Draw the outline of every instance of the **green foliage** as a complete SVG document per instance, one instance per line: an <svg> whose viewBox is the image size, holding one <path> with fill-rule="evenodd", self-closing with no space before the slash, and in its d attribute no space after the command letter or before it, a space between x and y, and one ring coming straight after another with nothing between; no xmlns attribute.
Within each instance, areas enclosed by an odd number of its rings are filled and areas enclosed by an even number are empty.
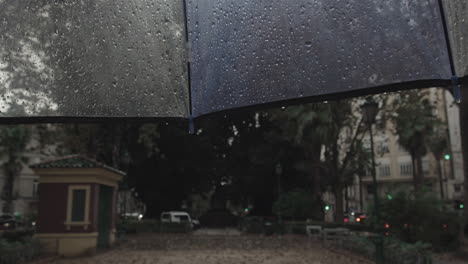
<svg viewBox="0 0 468 264"><path fill-rule="evenodd" d="M247 233L259 234L264 232L264 221L263 217L257 216L249 216L241 219L240 224L240 230Z"/></svg>
<svg viewBox="0 0 468 264"><path fill-rule="evenodd" d="M42 252L42 249L38 240L33 239L29 239L21 241L10 242L6 240L0 239L0 264L15 264L20 263L31 260L36 257L40 256Z"/></svg>
<svg viewBox="0 0 468 264"><path fill-rule="evenodd" d="M5 201L3 205L2 211L6 213L11 213L14 211L13 204L14 196L13 192L14 188L15 177L17 177L21 171L23 164L26 160L25 154L27 150L27 146L31 138L31 128L23 125L19 125L17 126L0 126L0 158L5 158L5 162L1 166L3 169L5 177L2 193L0 198Z"/></svg>
<svg viewBox="0 0 468 264"><path fill-rule="evenodd" d="M396 239L390 238L384 238L384 251L385 263L404 264L412 264L416 263L427 264L433 263L429 249L430 245L422 242L411 243L406 243ZM371 259L375 259L375 242L373 237L359 236L352 235L352 236L346 238L337 245L338 246L364 256Z"/></svg>
<svg viewBox="0 0 468 264"><path fill-rule="evenodd" d="M312 218L317 219L316 213L320 208L320 204L317 203L312 194L301 189L297 189L292 191L285 193L279 197L279 199L274 203L273 208L273 212L277 214L281 214L283 217L295 219L299 220L300 219L304 220L308 218Z"/></svg>
<svg viewBox="0 0 468 264"><path fill-rule="evenodd" d="M437 118L434 114L434 105L426 98L422 91L412 91L403 92L395 101L394 106L395 115L393 119L396 126L396 134L398 135L401 146L407 150L411 154L419 156L425 155L428 151L427 145L429 137L432 135L440 121Z"/></svg>
<svg viewBox="0 0 468 264"><path fill-rule="evenodd" d="M30 229L18 229L16 230L11 230L5 231L1 234L0 239L3 239L9 242L22 242L27 241L31 239L34 233L34 230Z"/></svg>
<svg viewBox="0 0 468 264"><path fill-rule="evenodd" d="M392 110L394 113L392 119L395 126L395 134L398 135L398 141L401 146L410 153L415 166L413 172L415 187L420 188L423 182L423 175L421 158L431 150L439 160L442 152L446 149L447 141L446 135L444 135L445 129L440 119L435 114L435 105L428 100L428 95L423 91L419 90L403 91L398 98L394 101Z"/></svg>
<svg viewBox="0 0 468 264"><path fill-rule="evenodd" d="M439 250L452 249L458 246L457 234L458 226L458 219L455 214L446 210L443 203L433 192L423 191L415 193L410 193L403 191L394 192L392 200L384 199L381 200L381 212L382 222L378 224L383 227L386 222L390 225L387 230L389 234L405 242L411 243L415 243L419 241L431 244L433 249ZM371 214L375 213L372 207Z"/></svg>

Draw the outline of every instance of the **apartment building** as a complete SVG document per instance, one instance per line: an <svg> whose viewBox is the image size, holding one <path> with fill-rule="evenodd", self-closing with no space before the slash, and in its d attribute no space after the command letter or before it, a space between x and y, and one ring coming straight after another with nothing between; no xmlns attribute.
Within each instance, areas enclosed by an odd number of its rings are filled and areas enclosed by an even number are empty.
<svg viewBox="0 0 468 264"><path fill-rule="evenodd" d="M447 90L432 88L428 90L428 95L435 106L435 114L446 124L448 129L447 134L450 142L445 158L439 161L437 161L431 152L423 157L422 163L425 186L437 193L445 200L449 201L459 199L462 197L463 184L464 176L459 117L459 109L452 96ZM413 185L413 166L411 156L398 142L398 138L393 131L391 125L382 130L374 130L374 149L376 164L376 173L379 190L379 194L383 196L390 194L396 190L404 188L410 189ZM346 203L348 210L365 211L368 205L373 202L372 198L373 192L373 182L370 172L365 175L356 175L353 186L348 187L345 195L347 198ZM369 138L365 138L366 145L370 145ZM439 169L437 162L440 162L440 171Z"/></svg>

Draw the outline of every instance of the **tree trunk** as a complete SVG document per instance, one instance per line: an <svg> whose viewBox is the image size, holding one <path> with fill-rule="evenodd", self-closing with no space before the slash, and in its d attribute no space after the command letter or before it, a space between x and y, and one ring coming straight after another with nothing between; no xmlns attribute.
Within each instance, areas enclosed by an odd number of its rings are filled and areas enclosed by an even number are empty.
<svg viewBox="0 0 468 264"><path fill-rule="evenodd" d="M418 170L417 159L416 159L414 154L411 154L412 165L413 183L414 187L414 191L416 192L420 190L420 185L418 177Z"/></svg>
<svg viewBox="0 0 468 264"><path fill-rule="evenodd" d="M13 197L15 174L15 163L14 158L13 158L11 153L9 153L8 161L4 164L5 180L2 192L3 192L2 198L4 201L3 207L2 209L3 213L8 214L14 214Z"/></svg>
<svg viewBox="0 0 468 264"><path fill-rule="evenodd" d="M462 223L459 234L459 238L462 246L468 251L468 239L464 233L464 228L468 223L468 206L465 205L468 203L468 163L466 159L468 156L468 85L461 86L461 97L462 99L460 105L460 116L461 134L462 148L464 164L464 200L465 206L463 214Z"/></svg>
<svg viewBox="0 0 468 264"><path fill-rule="evenodd" d="M345 212L349 213L349 198L348 191L349 187L346 187L344 188L345 192Z"/></svg>
<svg viewBox="0 0 468 264"><path fill-rule="evenodd" d="M6 174L5 181L2 192L3 192L3 197L1 198L5 201L3 205L2 210L4 214L12 214L13 212L13 184L14 178L11 174L7 172Z"/></svg>
<svg viewBox="0 0 468 264"><path fill-rule="evenodd" d="M443 182L442 171L441 161L438 157L436 160L437 164L437 169L438 173L439 183L440 193L441 199L443 199L445 198L444 191L444 186Z"/></svg>
<svg viewBox="0 0 468 264"><path fill-rule="evenodd" d="M343 221L344 216L343 211L343 188L341 184L337 184L335 187L335 194L334 192L335 198L335 222L340 223L344 222Z"/></svg>
<svg viewBox="0 0 468 264"><path fill-rule="evenodd" d="M112 158L112 166L115 168L119 168L120 162L121 139L122 131L122 126L117 123L115 123L111 126L114 133L113 134L113 139Z"/></svg>
<svg viewBox="0 0 468 264"><path fill-rule="evenodd" d="M305 151L305 155L307 160L309 160L312 164L310 173L312 176L312 192L314 195L314 197L321 199L322 197L322 191L320 187L321 183L320 182L320 149L313 145L311 145L308 150Z"/></svg>
<svg viewBox="0 0 468 264"><path fill-rule="evenodd" d="M305 151L306 160L310 161L312 165L310 172L312 176L312 193L315 200L317 204L321 205L323 204L322 200L321 185L320 162L320 153L321 155L320 147L312 145ZM317 214L318 219L324 220L325 214L323 207L319 207L321 211Z"/></svg>
<svg viewBox="0 0 468 264"><path fill-rule="evenodd" d="M362 212L364 211L363 198L362 181L362 177L363 176L359 175L359 201L360 209L358 209Z"/></svg>
<svg viewBox="0 0 468 264"><path fill-rule="evenodd" d="M424 178L423 169L422 158L423 157L419 156L416 158L417 172L417 184L419 188L418 190L420 190L424 183Z"/></svg>

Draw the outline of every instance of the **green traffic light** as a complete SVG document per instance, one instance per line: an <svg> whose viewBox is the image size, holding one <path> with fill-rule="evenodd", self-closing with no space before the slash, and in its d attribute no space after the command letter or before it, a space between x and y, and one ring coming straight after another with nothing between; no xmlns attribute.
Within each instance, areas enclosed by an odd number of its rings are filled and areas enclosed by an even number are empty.
<svg viewBox="0 0 468 264"><path fill-rule="evenodd" d="M390 194L387 194L387 198L388 200L392 200L393 198L394 197Z"/></svg>
<svg viewBox="0 0 468 264"><path fill-rule="evenodd" d="M459 207L460 209L464 209L464 204L460 204Z"/></svg>
<svg viewBox="0 0 468 264"><path fill-rule="evenodd" d="M451 157L450 154L445 154L444 157L445 160L450 160Z"/></svg>
<svg viewBox="0 0 468 264"><path fill-rule="evenodd" d="M326 211L329 211L330 210L330 206L328 205L326 205L325 208Z"/></svg>

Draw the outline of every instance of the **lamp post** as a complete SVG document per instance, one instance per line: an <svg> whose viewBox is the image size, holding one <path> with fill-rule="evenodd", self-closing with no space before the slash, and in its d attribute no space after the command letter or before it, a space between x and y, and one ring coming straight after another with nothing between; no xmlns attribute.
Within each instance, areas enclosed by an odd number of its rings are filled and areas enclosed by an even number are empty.
<svg viewBox="0 0 468 264"><path fill-rule="evenodd" d="M372 170L372 174L374 194L374 198L375 222L377 235L375 240L376 252L376 263L380 264L384 262L383 249L383 239L380 224L380 210L378 192L378 188L376 176L376 171L374 151L374 147L372 125L374 124L376 116L378 112L378 104L369 97L366 101L361 107L363 111L363 121L367 124L370 136L371 150Z"/></svg>
<svg viewBox="0 0 468 264"><path fill-rule="evenodd" d="M278 198L280 198L282 192L281 183L281 175L283 171L283 169L280 162L275 167L275 172L277 176L277 182L278 194ZM282 223L282 218L280 210L278 212L278 222L281 223Z"/></svg>

